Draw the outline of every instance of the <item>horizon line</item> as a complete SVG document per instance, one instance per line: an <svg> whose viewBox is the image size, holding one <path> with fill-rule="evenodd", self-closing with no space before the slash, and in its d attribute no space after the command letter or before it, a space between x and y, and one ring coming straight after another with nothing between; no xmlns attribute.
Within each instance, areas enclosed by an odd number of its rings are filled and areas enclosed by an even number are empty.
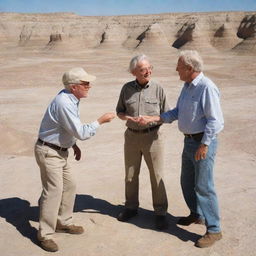
<svg viewBox="0 0 256 256"><path fill-rule="evenodd" d="M174 14L180 14L184 13L188 14L189 13L194 14L199 13L197 14L210 13L235 13L242 12L251 13L256 12L256 10L249 11L245 10L222 10L220 11L193 11L187 12L189 11L177 12L171 12L155 13L137 14L126 14L102 15L85 15L79 14L75 12L57 12L53 11L47 12L16 12L0 11L0 14L23 14L32 15L41 14L45 15L52 14L73 14L78 16L91 17L102 17L121 16L136 16L155 15Z"/></svg>

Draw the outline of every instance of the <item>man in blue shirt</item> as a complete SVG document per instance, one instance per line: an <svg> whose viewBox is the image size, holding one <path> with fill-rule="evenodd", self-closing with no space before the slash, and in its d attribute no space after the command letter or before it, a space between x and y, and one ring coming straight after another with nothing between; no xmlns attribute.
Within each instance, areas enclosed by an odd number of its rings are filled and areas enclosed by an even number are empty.
<svg viewBox="0 0 256 256"><path fill-rule="evenodd" d="M90 82L95 80L96 77L88 74L83 68L78 67L65 72L62 79L65 89L59 92L59 93L50 104L47 109L40 126L39 137L35 146L35 157L40 169L43 189L40 199L40 212L38 237L41 247L47 251L53 252L58 251L58 247L52 238L55 232L63 232L73 234L80 234L84 232L83 227L74 225L72 216L75 198L75 192L76 186L68 160L68 149L72 147L74 151L75 160L79 161L81 157L81 152L79 148L76 144L76 139L85 140L94 135L101 124L109 122L115 117L115 113L107 113L103 115L91 124L82 124L80 120L78 107L81 98L87 97L90 86Z"/></svg>
<svg viewBox="0 0 256 256"><path fill-rule="evenodd" d="M190 210L190 215L179 219L178 224L187 226L193 223L205 223L207 230L206 234L195 243L196 247L209 247L216 241L222 238L219 213L218 202L214 186L213 174L214 160L216 154L217 144L217 134L223 129L224 125L222 110L221 111L219 90L213 82L202 73L203 62L197 51L188 51L181 51L176 70L179 74L181 80L185 82L177 103L175 108L164 113L159 116L145 116L140 118L139 123L143 125L152 122L170 123L178 119L178 128L184 135L184 147L182 155L181 185L184 198Z"/></svg>

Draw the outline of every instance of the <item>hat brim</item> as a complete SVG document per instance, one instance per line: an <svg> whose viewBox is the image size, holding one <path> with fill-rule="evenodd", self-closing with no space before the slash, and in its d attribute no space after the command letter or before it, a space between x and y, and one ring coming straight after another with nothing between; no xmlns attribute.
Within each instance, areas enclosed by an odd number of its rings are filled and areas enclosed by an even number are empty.
<svg viewBox="0 0 256 256"><path fill-rule="evenodd" d="M87 74L87 75L81 78L80 77L80 81L85 82L91 82L96 80L96 76L91 75Z"/></svg>

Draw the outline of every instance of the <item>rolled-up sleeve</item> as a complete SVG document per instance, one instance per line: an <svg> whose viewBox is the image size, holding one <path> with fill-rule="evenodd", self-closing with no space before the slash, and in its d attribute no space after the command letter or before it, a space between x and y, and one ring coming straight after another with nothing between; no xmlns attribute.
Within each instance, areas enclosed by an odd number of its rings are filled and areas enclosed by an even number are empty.
<svg viewBox="0 0 256 256"><path fill-rule="evenodd" d="M117 104L116 108L116 112L117 114L121 113L125 113L126 109L124 103L123 94L124 96L124 88L121 89L123 90L121 90L119 98Z"/></svg>

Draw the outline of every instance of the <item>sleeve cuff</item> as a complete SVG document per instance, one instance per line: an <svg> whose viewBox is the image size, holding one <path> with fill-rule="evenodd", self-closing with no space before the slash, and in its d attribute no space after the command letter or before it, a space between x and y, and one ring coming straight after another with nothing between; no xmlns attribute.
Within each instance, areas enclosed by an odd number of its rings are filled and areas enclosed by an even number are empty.
<svg viewBox="0 0 256 256"><path fill-rule="evenodd" d="M100 126L99 122L97 120L95 121L91 124L95 129L98 129Z"/></svg>

